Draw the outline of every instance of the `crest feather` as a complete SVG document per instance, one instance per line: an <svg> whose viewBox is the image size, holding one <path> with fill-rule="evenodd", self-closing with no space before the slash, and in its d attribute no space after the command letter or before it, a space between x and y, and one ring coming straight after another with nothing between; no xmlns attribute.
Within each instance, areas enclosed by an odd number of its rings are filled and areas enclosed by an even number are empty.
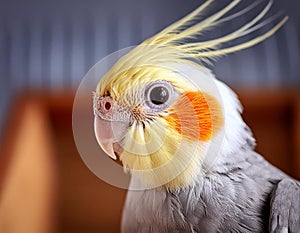
<svg viewBox="0 0 300 233"><path fill-rule="evenodd" d="M196 24L191 25L193 21L194 23L215 0L208 0L194 11L165 29L161 32L145 41L143 44L162 46L175 49L185 54L187 58L196 58L202 60L211 59L251 47L261 42L271 36L287 21L288 17L285 17L271 29L265 33L250 40L227 48L220 48L224 43L233 41L239 38L247 35L263 27L276 19L277 17L272 17L262 22L259 21L267 14L273 4L273 0L270 0L261 12L249 22L238 29L230 33L219 38L213 39L208 41L192 43L187 42L187 40L201 34L202 32L227 21L229 21L244 14L248 11L252 9L262 1L256 1L251 5L237 13L226 17L227 18L222 18L225 14L229 12L240 3L240 0L234 0L222 9L221 10Z"/></svg>
<svg viewBox="0 0 300 233"><path fill-rule="evenodd" d="M242 1L240 0L233 0L222 9L198 22L200 17L205 17L208 8L217 0L208 0L192 12L183 18L169 26L154 36L146 40L120 59L114 66L105 76L110 78L114 77L117 78L121 72L126 72L133 67L166 66L170 69L170 63L182 63L192 65L197 65L199 68L199 62L211 64L211 61L221 56L226 55L244 49L251 47L270 37L286 23L289 17L284 17L273 27L266 32L245 42L238 43L225 47L226 43L233 42L237 39L250 34L260 29L269 24L279 17L276 15L264 20L263 19L273 5L273 0L269 0L260 12L248 22L243 25L239 28L218 38L208 40L199 42L193 42L191 41L204 32L214 27L240 17L250 11L262 2L262 0L255 1L247 7L239 11L228 16L224 16L228 13ZM200 68L206 68L200 65ZM137 72L135 75L140 76Z"/></svg>

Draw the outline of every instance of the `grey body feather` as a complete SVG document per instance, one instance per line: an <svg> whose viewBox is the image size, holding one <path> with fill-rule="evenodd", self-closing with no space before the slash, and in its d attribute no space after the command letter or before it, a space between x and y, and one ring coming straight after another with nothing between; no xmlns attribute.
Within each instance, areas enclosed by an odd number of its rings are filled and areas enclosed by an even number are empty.
<svg viewBox="0 0 300 233"><path fill-rule="evenodd" d="M122 233L137 233L198 232L208 233L219 232L266 232L295 233L300 232L300 184L267 162L258 154L253 152L251 148L243 148L239 153L235 153L212 168L203 175L191 186L175 192L170 192L163 188L140 191L129 191L123 215Z"/></svg>
<svg viewBox="0 0 300 233"><path fill-rule="evenodd" d="M214 162L203 163L196 180L187 187L179 189L174 193L163 187L149 190L133 191L128 191L127 198L123 212L122 233L228 233L256 233L260 232L283 233L300 233L300 182L293 179L272 165L254 151L255 141L249 128L242 119L240 115L242 108L235 94L224 84L217 81L225 108L225 138L228 142L223 144L220 153ZM132 182L139 182L138 177L132 177Z"/></svg>

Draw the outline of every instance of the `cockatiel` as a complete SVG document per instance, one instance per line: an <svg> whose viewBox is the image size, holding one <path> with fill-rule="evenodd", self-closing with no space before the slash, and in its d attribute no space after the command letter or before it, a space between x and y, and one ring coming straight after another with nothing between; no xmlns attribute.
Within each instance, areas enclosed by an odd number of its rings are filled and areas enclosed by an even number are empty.
<svg viewBox="0 0 300 233"><path fill-rule="evenodd" d="M218 57L250 47L273 35L286 21L286 17L269 31L246 42L224 47L224 45L259 29L267 24L272 20L261 21L272 5L272 1L268 2L261 12L249 22L233 32L218 38L195 43L195 38L215 26L224 23L242 15L257 6L257 1L240 12L226 16L240 1L234 0L219 11L198 22L206 10L215 2L209 0L187 16L142 43L120 59L113 66L100 80L94 95L94 127L97 140L104 151L114 159L120 160L125 170L131 173L132 178L123 214L122 229L124 233L210 232L300 232L300 184L270 164L254 151L255 142L249 129L241 117L241 106L236 96L230 88L216 78L205 65Z"/></svg>

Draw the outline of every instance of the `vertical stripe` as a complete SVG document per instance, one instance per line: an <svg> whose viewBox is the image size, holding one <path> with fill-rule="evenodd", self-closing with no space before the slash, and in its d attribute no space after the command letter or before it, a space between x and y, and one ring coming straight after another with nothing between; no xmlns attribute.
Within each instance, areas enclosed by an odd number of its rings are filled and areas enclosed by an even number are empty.
<svg viewBox="0 0 300 233"><path fill-rule="evenodd" d="M105 14L101 14L99 15L95 15L95 16L93 20L93 25L95 33L94 46L94 50L95 62L97 62L101 59L105 57L108 53L107 47L108 45L108 35L106 32L109 30L107 29L108 25L107 18Z"/></svg>
<svg viewBox="0 0 300 233"><path fill-rule="evenodd" d="M42 84L41 80L42 78L42 30L42 25L39 20L35 20L30 24L29 47L29 86L36 89L36 88L40 88Z"/></svg>
<svg viewBox="0 0 300 233"><path fill-rule="evenodd" d="M72 62L72 42L71 44L72 38L72 27L69 18L64 18L63 27L63 45L64 49L63 54L63 87L66 89L70 88L70 87L72 83L72 68L71 70Z"/></svg>
<svg viewBox="0 0 300 233"><path fill-rule="evenodd" d="M291 84L295 83L296 84L300 84L299 68L300 60L300 45L299 30L298 32L295 24L294 24L292 20L290 20L285 26L286 40L287 41L281 42L286 44L287 46L287 53L290 61L289 66L291 78L290 83Z"/></svg>
<svg viewBox="0 0 300 233"><path fill-rule="evenodd" d="M9 69L10 69L11 78L12 82L17 89L23 86L24 76L24 61L22 58L24 51L23 42L23 38L24 40L22 33L21 22L19 21L14 21L10 26L11 43L10 54L9 59L10 59L9 63L10 65Z"/></svg>
<svg viewBox="0 0 300 233"><path fill-rule="evenodd" d="M50 77L49 77L51 81L51 89L55 90L56 89L62 89L64 81L63 80L63 72L64 60L63 52L64 54L63 31L63 22L61 18L55 18L51 23L50 33L51 37L50 46Z"/></svg>
<svg viewBox="0 0 300 233"><path fill-rule="evenodd" d="M51 26L50 22L46 19L43 20L42 29L42 76L40 77L43 89L50 89L50 81L51 83L50 76L50 65L51 39Z"/></svg>
<svg viewBox="0 0 300 233"><path fill-rule="evenodd" d="M84 75L85 73L85 62L84 41L84 24L82 15L77 17L73 17L72 26L72 36L71 61L71 69L72 85L73 87L77 87L77 86Z"/></svg>

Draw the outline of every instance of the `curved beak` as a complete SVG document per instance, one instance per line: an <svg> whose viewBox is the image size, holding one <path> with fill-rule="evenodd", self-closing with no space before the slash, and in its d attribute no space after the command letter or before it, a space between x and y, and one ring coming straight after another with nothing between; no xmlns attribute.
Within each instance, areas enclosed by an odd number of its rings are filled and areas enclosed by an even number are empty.
<svg viewBox="0 0 300 233"><path fill-rule="evenodd" d="M96 138L98 143L105 153L107 153L112 159L116 160L117 158L116 154L114 150L114 144L120 142L124 137L129 126L128 122L118 121L109 121L101 119L99 116L95 116L94 121L94 129ZM119 150L118 153L120 153Z"/></svg>

